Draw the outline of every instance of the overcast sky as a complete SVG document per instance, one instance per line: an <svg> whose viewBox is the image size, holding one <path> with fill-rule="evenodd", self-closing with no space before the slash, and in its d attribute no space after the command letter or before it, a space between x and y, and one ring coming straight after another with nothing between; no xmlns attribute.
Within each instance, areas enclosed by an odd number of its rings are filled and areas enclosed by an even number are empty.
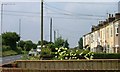
<svg viewBox="0 0 120 72"><path fill-rule="evenodd" d="M99 20L105 20L107 17L107 13L111 13L113 14L116 12L118 12L118 1L120 0L114 0L114 3L113 0L103 0L107 2L103 2L99 0L96 0L100 2L94 2L94 0L86 0L89 2L81 2L83 1L75 2L71 2L70 0L67 2L57 2L54 0L50 0L54 2L49 2L46 0L45 0L44 5L44 39L48 41L49 41L49 26L51 16L53 19L53 30L55 30L59 33L57 35L61 36L65 39L69 39L68 40L70 44L70 47L72 47L76 46L79 39L81 37L85 34L89 32L90 32L91 26L93 25L97 25ZM21 39L24 40L31 40L35 42L36 42L39 40L40 40L40 3L36 1L37 2L31 2L32 0L31 1L23 2L20 0L17 0L22 2L3 2L3 4L8 4L3 6L3 32L7 32L10 31L19 33L19 19L21 19Z"/></svg>

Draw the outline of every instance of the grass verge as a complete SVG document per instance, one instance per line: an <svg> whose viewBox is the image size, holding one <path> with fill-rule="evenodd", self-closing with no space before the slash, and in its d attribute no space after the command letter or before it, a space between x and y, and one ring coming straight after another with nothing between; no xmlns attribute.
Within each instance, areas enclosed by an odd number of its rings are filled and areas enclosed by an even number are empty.
<svg viewBox="0 0 120 72"><path fill-rule="evenodd" d="M17 55L18 53L12 50L8 50L10 51L6 51L2 52L2 55L3 57L8 56Z"/></svg>

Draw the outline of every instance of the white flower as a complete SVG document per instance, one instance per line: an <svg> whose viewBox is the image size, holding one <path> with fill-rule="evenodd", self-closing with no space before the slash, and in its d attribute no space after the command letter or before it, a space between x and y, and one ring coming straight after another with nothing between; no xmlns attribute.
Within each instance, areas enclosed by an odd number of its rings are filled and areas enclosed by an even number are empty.
<svg viewBox="0 0 120 72"><path fill-rule="evenodd" d="M64 60L62 58L59 60Z"/></svg>
<svg viewBox="0 0 120 72"><path fill-rule="evenodd" d="M75 56L77 54L72 55Z"/></svg>
<svg viewBox="0 0 120 72"><path fill-rule="evenodd" d="M54 53L57 54L57 52Z"/></svg>
<svg viewBox="0 0 120 72"><path fill-rule="evenodd" d="M63 46L62 49L64 49Z"/></svg>
<svg viewBox="0 0 120 72"><path fill-rule="evenodd" d="M66 56L65 59L68 59Z"/></svg>
<svg viewBox="0 0 120 72"><path fill-rule="evenodd" d="M67 57L69 54L66 54Z"/></svg>
<svg viewBox="0 0 120 72"><path fill-rule="evenodd" d="M78 55L82 55L84 53L82 52Z"/></svg>
<svg viewBox="0 0 120 72"><path fill-rule="evenodd" d="M62 51L60 50L59 48L58 52Z"/></svg>
<svg viewBox="0 0 120 72"><path fill-rule="evenodd" d="M59 53L60 57L62 54L63 53Z"/></svg>
<svg viewBox="0 0 120 72"><path fill-rule="evenodd" d="M75 57L72 57L73 60Z"/></svg>
<svg viewBox="0 0 120 72"><path fill-rule="evenodd" d="M67 51L62 51L65 53Z"/></svg>
<svg viewBox="0 0 120 72"><path fill-rule="evenodd" d="M78 50L75 51L78 52Z"/></svg>
<svg viewBox="0 0 120 72"><path fill-rule="evenodd" d="M57 56L54 57L57 58Z"/></svg>
<svg viewBox="0 0 120 72"><path fill-rule="evenodd" d="M67 50L67 48L64 49Z"/></svg>
<svg viewBox="0 0 120 72"><path fill-rule="evenodd" d="M57 50L58 50L58 48L54 48Z"/></svg>

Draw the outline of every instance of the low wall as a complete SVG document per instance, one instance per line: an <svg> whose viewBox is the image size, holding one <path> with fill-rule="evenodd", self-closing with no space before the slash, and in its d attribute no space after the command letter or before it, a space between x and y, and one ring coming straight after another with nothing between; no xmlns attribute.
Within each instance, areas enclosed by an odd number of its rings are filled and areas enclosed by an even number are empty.
<svg viewBox="0 0 120 72"><path fill-rule="evenodd" d="M108 59L110 60L106 59L102 60L104 59L99 59L97 60L46 60L32 61L28 61L24 60L26 61L20 60L16 61L17 63L17 67L20 68L31 69L46 70L120 70L120 59Z"/></svg>
<svg viewBox="0 0 120 72"><path fill-rule="evenodd" d="M1 71L4 72L120 72L120 70L43 70L31 69L27 69L13 68L5 68Z"/></svg>

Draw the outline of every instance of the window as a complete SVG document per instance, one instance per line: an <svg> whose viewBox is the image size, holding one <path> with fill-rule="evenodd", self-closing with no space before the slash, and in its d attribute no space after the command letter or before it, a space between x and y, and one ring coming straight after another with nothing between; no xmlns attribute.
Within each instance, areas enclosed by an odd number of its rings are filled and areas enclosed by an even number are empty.
<svg viewBox="0 0 120 72"><path fill-rule="evenodd" d="M117 33L119 33L119 29L117 27Z"/></svg>
<svg viewBox="0 0 120 72"><path fill-rule="evenodd" d="M116 36L118 36L119 30L118 26L116 29Z"/></svg>
<svg viewBox="0 0 120 72"><path fill-rule="evenodd" d="M119 28L118 25L120 24L116 23L115 28L115 32L116 36L117 36L119 32Z"/></svg>

